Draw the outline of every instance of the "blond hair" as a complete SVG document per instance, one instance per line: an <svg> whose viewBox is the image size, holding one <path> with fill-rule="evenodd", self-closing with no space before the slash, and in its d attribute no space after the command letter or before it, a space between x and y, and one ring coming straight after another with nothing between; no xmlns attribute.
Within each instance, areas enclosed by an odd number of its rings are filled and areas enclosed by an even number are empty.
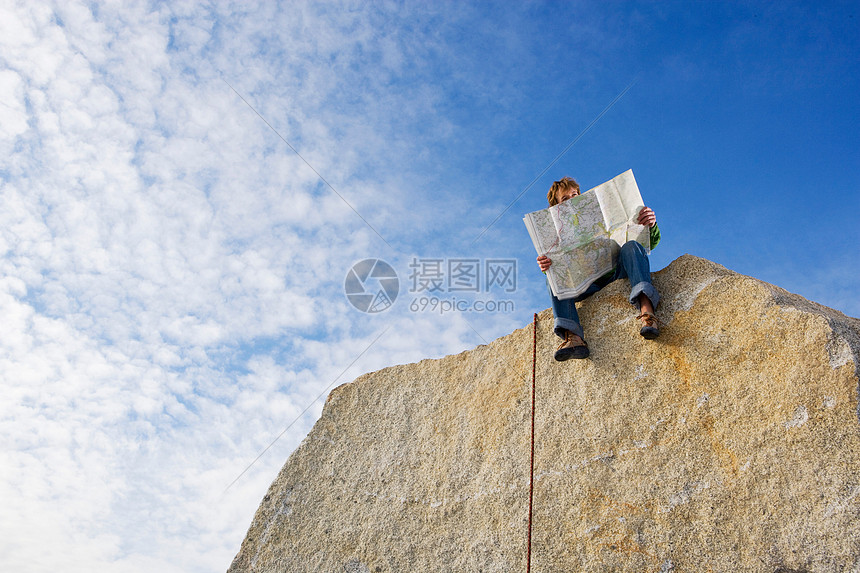
<svg viewBox="0 0 860 573"><path fill-rule="evenodd" d="M570 189L575 189L578 193L580 189L579 184L571 177L566 176L561 179L553 183L547 195L547 197L550 207L559 204L559 195Z"/></svg>

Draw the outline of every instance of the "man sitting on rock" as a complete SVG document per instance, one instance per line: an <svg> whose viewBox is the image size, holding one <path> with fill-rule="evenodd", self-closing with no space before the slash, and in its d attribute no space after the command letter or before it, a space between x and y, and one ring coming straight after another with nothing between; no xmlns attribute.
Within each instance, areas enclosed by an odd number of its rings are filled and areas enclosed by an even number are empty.
<svg viewBox="0 0 860 573"><path fill-rule="evenodd" d="M573 298L560 300L550 291L554 319L554 333L564 340L553 355L556 361L587 358L590 353L584 338L575 303L584 300L617 279L628 278L631 285L630 302L639 312L637 317L641 322L640 334L647 339L656 339L659 335L655 310L661 298L651 281L649 260L644 248L638 242L630 240L621 247L616 268L598 279L579 295ZM550 206L556 205L580 194L580 185L568 176L552 184L547 196ZM643 207L639 214L638 223L650 227L650 246L652 250L660 242L660 233L654 212L649 207ZM541 269L545 274L553 262L546 255L540 255L536 258Z"/></svg>

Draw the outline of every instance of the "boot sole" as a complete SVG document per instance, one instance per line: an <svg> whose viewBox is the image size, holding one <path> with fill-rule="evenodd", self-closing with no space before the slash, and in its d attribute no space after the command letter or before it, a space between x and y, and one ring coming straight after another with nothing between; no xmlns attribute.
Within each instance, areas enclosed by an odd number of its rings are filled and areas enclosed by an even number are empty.
<svg viewBox="0 0 860 573"><path fill-rule="evenodd" d="M573 359L584 359L589 357L590 353L589 349L584 346L580 346L569 349L560 350L556 352L554 356L555 360L561 362Z"/></svg>
<svg viewBox="0 0 860 573"><path fill-rule="evenodd" d="M642 336L646 339L651 340L656 339L660 334L659 330L653 327L643 327L640 331L641 336Z"/></svg>

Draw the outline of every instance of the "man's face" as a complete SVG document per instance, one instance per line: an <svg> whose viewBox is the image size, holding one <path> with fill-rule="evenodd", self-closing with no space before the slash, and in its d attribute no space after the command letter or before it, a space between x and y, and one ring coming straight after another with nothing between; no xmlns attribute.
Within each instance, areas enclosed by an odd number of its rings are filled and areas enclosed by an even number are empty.
<svg viewBox="0 0 860 573"><path fill-rule="evenodd" d="M559 203L561 203L576 196L580 195L580 191L578 189L570 187L569 189L558 192L558 199Z"/></svg>

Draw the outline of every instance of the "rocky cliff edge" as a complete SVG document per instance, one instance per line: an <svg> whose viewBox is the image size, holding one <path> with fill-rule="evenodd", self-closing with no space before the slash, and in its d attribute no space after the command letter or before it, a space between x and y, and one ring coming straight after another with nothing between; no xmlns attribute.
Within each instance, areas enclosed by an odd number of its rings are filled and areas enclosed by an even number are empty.
<svg viewBox="0 0 860 573"><path fill-rule="evenodd" d="M657 314L664 324L659 340L642 340L625 295L626 281L615 282L579 307L592 354L590 360L555 363L551 356L556 345L550 310L539 313L537 342L534 494L531 570L535 572L602 571L656 572L860 572L860 411L858 407L860 321L702 259L685 254L653 277L664 298ZM386 368L334 389L317 424L283 467L261 504L229 573L272 572L390 573L409 572L508 572L526 571L533 333L530 324L487 345L440 359Z"/></svg>

